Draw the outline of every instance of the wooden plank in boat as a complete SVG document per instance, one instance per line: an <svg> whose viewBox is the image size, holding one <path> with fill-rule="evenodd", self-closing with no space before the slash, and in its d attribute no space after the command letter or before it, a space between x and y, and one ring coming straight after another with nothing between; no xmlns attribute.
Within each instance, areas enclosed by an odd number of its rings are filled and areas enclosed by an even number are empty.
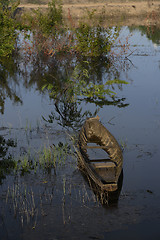
<svg viewBox="0 0 160 240"><path fill-rule="evenodd" d="M91 149L105 149L107 147L105 146L85 146L86 148Z"/></svg>
<svg viewBox="0 0 160 240"><path fill-rule="evenodd" d="M106 158L104 159L92 159L88 162L113 162L115 164L112 160Z"/></svg>
<svg viewBox="0 0 160 240"><path fill-rule="evenodd" d="M91 164L96 168L114 168L115 167L115 163L113 162L96 162Z"/></svg>

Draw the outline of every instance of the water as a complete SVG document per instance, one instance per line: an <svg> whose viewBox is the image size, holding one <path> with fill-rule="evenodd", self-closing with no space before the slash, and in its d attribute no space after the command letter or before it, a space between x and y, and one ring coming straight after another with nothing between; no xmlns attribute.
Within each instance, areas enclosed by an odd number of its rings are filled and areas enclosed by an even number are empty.
<svg viewBox="0 0 160 240"><path fill-rule="evenodd" d="M5 178L1 179L0 192L0 239L115 239L119 238L128 239L149 239L153 237L158 240L160 236L159 228L160 218L160 191L159 184L160 180L159 169L160 165L159 161L160 157L159 145L160 135L160 47L159 40L146 35L141 29L130 29L124 26L119 37L123 43L129 35L129 52L118 59L112 71L106 72L105 63L99 63L97 68L92 67L94 79L104 83L106 77L118 74L120 79L128 81L127 85L115 87L117 98L101 105L97 102L90 103L86 100L74 105L67 106L64 100L54 106L54 101L50 99L47 92L42 93L41 88L48 72L54 74L58 68L57 79L65 78L66 70L62 62L58 63L54 62L48 64L45 58L39 65L39 69L35 66L21 62L18 69L8 77L8 85L6 89L3 88L3 94L12 90L13 94L6 94L4 100L4 112L0 117L0 133L2 138L4 154L1 158L7 158L9 153L13 156L19 155L23 156L30 151L38 155L41 147L63 142L72 145L66 131L71 134L77 133L79 121L85 119L84 111L89 111L93 114L96 110L102 122L115 137L124 149L123 179L122 186L118 202L110 205L102 206L86 180L77 167L77 160L75 156L67 156L65 163L58 166L55 173L53 168L50 172L45 172L41 169L27 173L22 176L12 174L12 172L2 172ZM75 63L67 59L65 63L68 67L68 72L72 69ZM53 123L49 123L43 120L43 117L48 119L48 115L54 115ZM62 128L68 122L73 124L74 128ZM8 139L14 139L16 147L8 143ZM14 95L18 96L21 101L14 101ZM29 69L30 75L26 75L25 66ZM71 121L71 116L75 117L75 121Z"/></svg>

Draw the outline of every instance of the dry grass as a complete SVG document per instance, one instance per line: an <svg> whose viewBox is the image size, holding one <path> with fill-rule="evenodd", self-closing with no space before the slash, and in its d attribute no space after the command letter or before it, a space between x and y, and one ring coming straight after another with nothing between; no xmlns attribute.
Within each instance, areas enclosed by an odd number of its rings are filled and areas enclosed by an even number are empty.
<svg viewBox="0 0 160 240"><path fill-rule="evenodd" d="M129 2L127 3L132 2L130 3L135 2L145 2L150 3L150 4L160 0L155 0L157 1L151 0L62 0L63 4L84 4L91 3L89 4L95 3L93 4L98 3L96 4L101 3L105 3L103 4L112 3L122 3ZM21 4L49 4L47 3L51 1L49 0L21 0Z"/></svg>
<svg viewBox="0 0 160 240"><path fill-rule="evenodd" d="M107 26L118 25L139 25L139 24L143 25L147 25L148 21L152 22L152 15L156 16L156 22L159 22L160 14L160 0L153 1L151 0L144 1L146 0L63 0L63 13L64 19L68 19L68 14L71 14L72 18L75 22L82 17L84 17L84 13L88 11L92 12L95 8L96 10L95 16L99 17L102 12L102 8L105 12L105 17L104 21ZM38 8L40 3L41 9L46 9L50 0L21 0L21 6L27 10Z"/></svg>

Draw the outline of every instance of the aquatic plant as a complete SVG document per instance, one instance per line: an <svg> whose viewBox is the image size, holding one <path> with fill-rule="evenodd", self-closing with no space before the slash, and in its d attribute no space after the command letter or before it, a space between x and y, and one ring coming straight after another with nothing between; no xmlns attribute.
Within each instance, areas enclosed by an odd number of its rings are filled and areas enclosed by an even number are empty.
<svg viewBox="0 0 160 240"><path fill-rule="evenodd" d="M67 143L65 144L62 143L62 142L58 142L60 143L56 146L57 145L53 145L49 148L44 147L42 151L39 156L39 160L38 160L37 164L44 169L49 169L53 168L55 169L59 166L64 164L68 154L72 154L70 147Z"/></svg>
<svg viewBox="0 0 160 240"><path fill-rule="evenodd" d="M27 185L23 184L14 183L12 186L8 186L8 188L6 196L6 204L9 203L10 203L14 213L14 217L15 217L19 216L20 218L22 227L24 226L24 222L26 222L28 225L32 220L33 224L33 229L36 227L38 211L38 207L36 204L36 199L35 194L31 186L30 189Z"/></svg>
<svg viewBox="0 0 160 240"><path fill-rule="evenodd" d="M51 149L52 148L47 148L45 145L42 151L39 155L39 158L37 164L44 169L49 169L53 167L55 168L56 160L54 157L54 155Z"/></svg>
<svg viewBox="0 0 160 240"><path fill-rule="evenodd" d="M19 157L17 162L17 160L15 160L15 167L16 173L18 170L21 174L22 175L23 175L28 172L31 172L29 171L33 168L32 164L32 160L30 158L30 154L29 153L22 156Z"/></svg>
<svg viewBox="0 0 160 240"><path fill-rule="evenodd" d="M29 149L28 152L13 159L12 160L14 164L14 168L12 169L16 172L14 173L19 173L23 175L32 171L37 172L37 169L41 169L44 171L51 171L53 168L56 175L56 169L61 166L65 164L65 161L68 155L73 155L73 153L71 149L69 144L60 142L56 145L49 146L47 147L45 146L34 154Z"/></svg>
<svg viewBox="0 0 160 240"><path fill-rule="evenodd" d="M123 152L127 147L127 138L126 140L122 139L120 139L120 145Z"/></svg>

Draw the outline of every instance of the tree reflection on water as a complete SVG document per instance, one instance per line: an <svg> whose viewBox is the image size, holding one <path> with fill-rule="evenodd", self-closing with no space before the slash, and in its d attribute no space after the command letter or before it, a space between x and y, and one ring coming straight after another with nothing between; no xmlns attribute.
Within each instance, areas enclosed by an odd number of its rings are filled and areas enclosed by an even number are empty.
<svg viewBox="0 0 160 240"><path fill-rule="evenodd" d="M16 58L10 57L11 58L3 59L1 57L0 62L0 80L1 78L0 85L0 113L3 114L4 114L5 106L5 100L8 98L14 102L12 103L18 103L22 104L22 100L21 97L17 91L18 90L16 90L20 83L19 82L17 78L18 78L19 72L19 65L16 61Z"/></svg>
<svg viewBox="0 0 160 240"><path fill-rule="evenodd" d="M143 26L129 27L130 31L133 31L138 29L143 35L147 35L145 36L150 40L152 40L152 42L159 45L160 43L160 26L156 25L151 25L147 26Z"/></svg>
<svg viewBox="0 0 160 240"><path fill-rule="evenodd" d="M125 107L129 105L128 103L125 103L126 98L119 98L116 94L116 87L118 91L123 89L123 85L128 83L120 80L120 73L117 68L117 65L111 67L112 63L106 58L86 58L82 57L68 62L67 64L58 66L55 74L56 67L48 67L49 71L41 76L45 85L41 88L46 90L50 94L50 98L53 100L55 111L52 111L48 118L48 122L53 122L55 119L62 126L73 127L73 129L79 129L83 122L86 117L94 117L102 106L107 105L113 105L119 107ZM89 110L84 110L81 103L91 103L95 105L94 112L92 112Z"/></svg>
<svg viewBox="0 0 160 240"><path fill-rule="evenodd" d="M39 60L39 57L32 62L32 60L27 63L23 60L24 56L20 56L17 52L17 55L10 59L10 64L7 64L7 61L1 62L1 69L0 73L3 80L1 83L1 114L4 113L5 100L9 97L14 103L23 103L23 98L17 90L17 86L22 85L26 88L29 89L36 85L36 90L41 93L49 94L50 98L53 102L54 109L47 120L45 116L45 120L49 122L56 120L60 126L74 127L74 129L78 129L86 117L94 117L102 106L107 105L113 105L119 107L124 107L128 106L125 98L120 98L116 93L123 90L123 84L126 84L127 82L120 80L120 73L123 67L121 63L117 63L110 58L106 57L95 57L73 56L69 54L50 57L44 56ZM94 104L95 108L93 112L89 110L84 110L81 103L90 103Z"/></svg>

